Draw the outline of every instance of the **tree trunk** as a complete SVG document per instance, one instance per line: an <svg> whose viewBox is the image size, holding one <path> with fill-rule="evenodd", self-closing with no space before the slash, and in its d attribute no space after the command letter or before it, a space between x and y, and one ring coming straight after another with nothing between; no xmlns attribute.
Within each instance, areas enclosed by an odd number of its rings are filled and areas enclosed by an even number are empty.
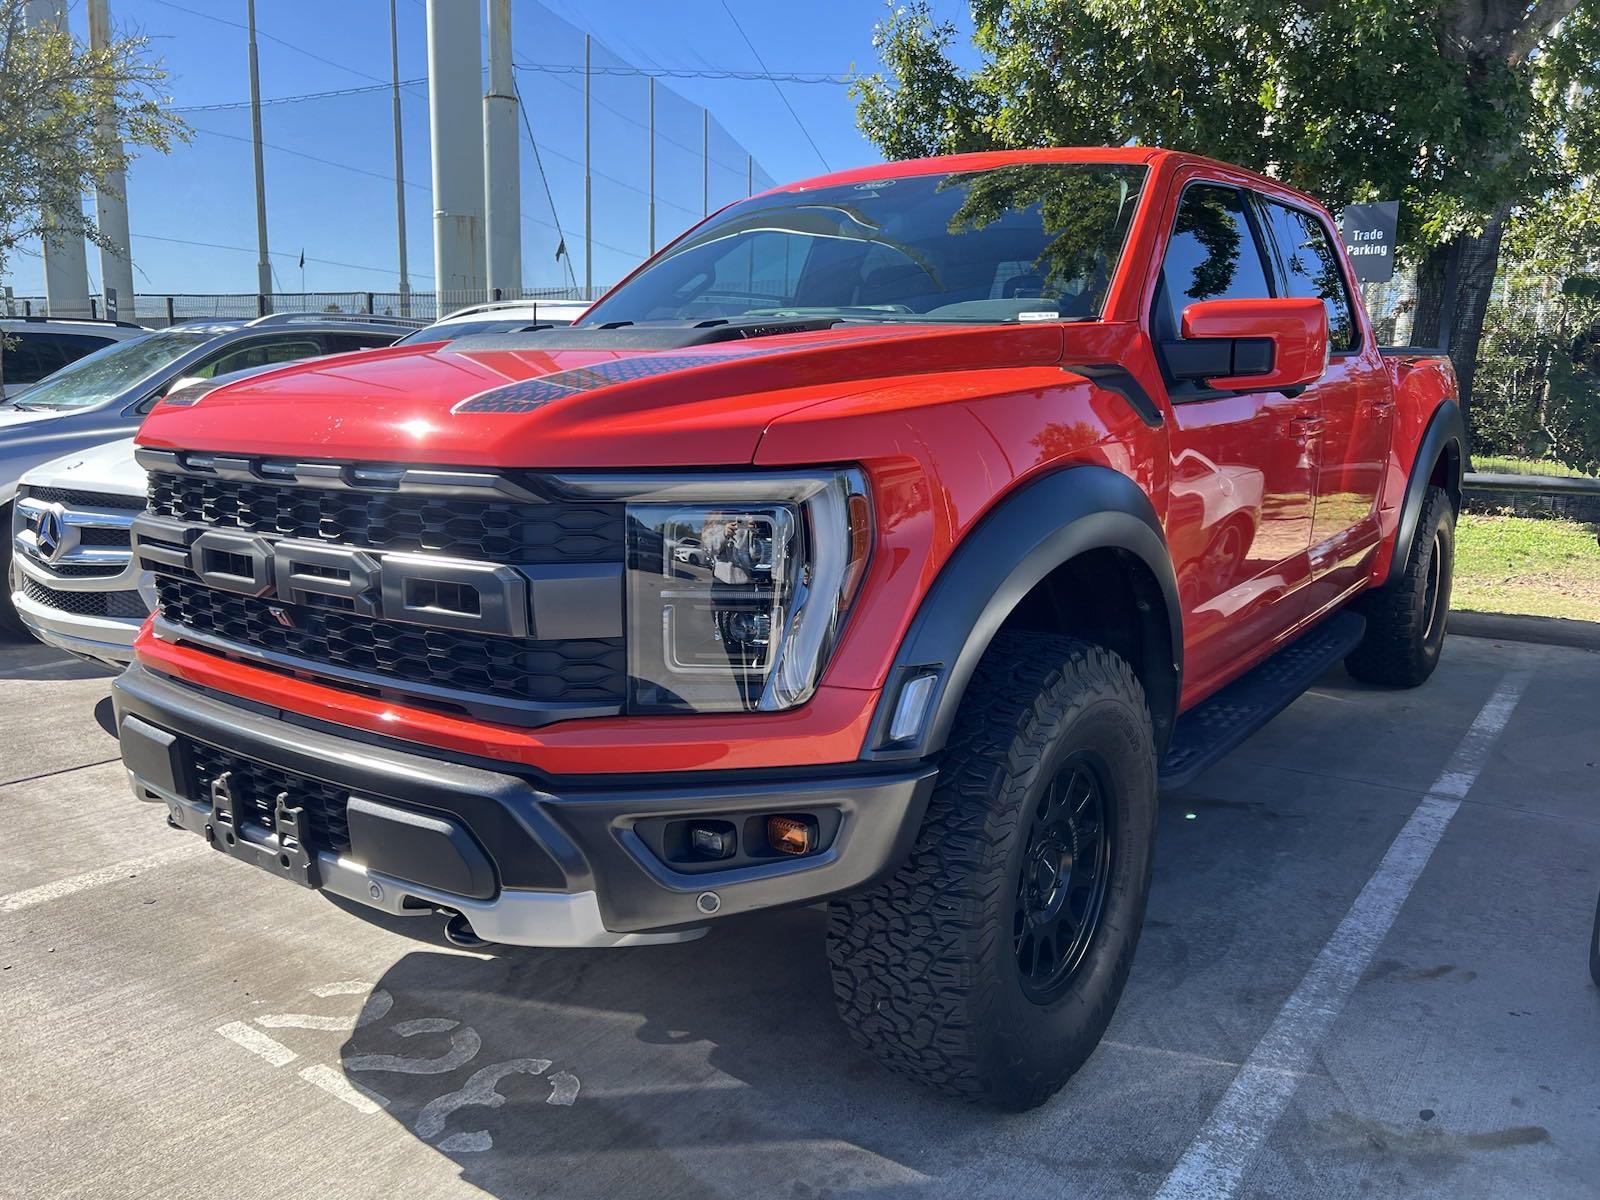
<svg viewBox="0 0 1600 1200"><path fill-rule="evenodd" d="M1497 270L1500 247L1510 209L1507 203L1496 209L1480 234L1458 239L1460 257L1457 265L1453 324L1449 352L1457 377L1461 407L1467 426L1470 453L1473 427L1471 401L1479 347Z"/></svg>
<svg viewBox="0 0 1600 1200"><path fill-rule="evenodd" d="M1432 247L1418 266L1412 328L1409 343L1415 346L1440 346L1443 323L1443 308L1451 258L1457 251L1459 243L1453 242L1446 245Z"/></svg>

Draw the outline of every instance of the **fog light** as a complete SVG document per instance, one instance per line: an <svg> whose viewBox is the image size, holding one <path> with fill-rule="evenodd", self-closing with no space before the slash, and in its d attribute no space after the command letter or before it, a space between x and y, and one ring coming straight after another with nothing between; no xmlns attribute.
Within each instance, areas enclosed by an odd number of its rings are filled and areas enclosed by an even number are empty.
<svg viewBox="0 0 1600 1200"><path fill-rule="evenodd" d="M815 847L816 839L816 825L809 818L788 816L771 816L767 822L767 840L773 850L779 853L796 856L809 854Z"/></svg>
<svg viewBox="0 0 1600 1200"><path fill-rule="evenodd" d="M734 835L732 829L725 826L703 825L693 825L690 830L690 841L693 851L702 858L719 859L731 856L734 851Z"/></svg>

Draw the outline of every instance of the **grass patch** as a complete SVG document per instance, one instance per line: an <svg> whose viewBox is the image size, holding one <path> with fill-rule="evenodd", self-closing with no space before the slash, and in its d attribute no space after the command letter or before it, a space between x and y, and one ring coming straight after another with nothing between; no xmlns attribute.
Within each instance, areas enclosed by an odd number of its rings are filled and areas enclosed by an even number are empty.
<svg viewBox="0 0 1600 1200"><path fill-rule="evenodd" d="M1552 460L1475 454L1472 459L1472 469L1478 473L1535 475L1551 477L1580 478L1592 478L1583 472Z"/></svg>
<svg viewBox="0 0 1600 1200"><path fill-rule="evenodd" d="M1596 527L1571 520L1465 513L1459 519L1452 607L1472 611L1545 616L1600 621L1600 547L1596 540Z"/></svg>

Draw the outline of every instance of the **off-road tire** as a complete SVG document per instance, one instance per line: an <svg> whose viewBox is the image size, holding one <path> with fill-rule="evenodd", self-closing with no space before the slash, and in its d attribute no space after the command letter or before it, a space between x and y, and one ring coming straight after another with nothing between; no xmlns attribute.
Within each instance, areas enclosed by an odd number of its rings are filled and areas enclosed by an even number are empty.
<svg viewBox="0 0 1600 1200"><path fill-rule="evenodd" d="M15 638L26 637L27 630L17 613L11 599L13 585L12 507L8 504L0 507L0 635Z"/></svg>
<svg viewBox="0 0 1600 1200"><path fill-rule="evenodd" d="M1401 575L1357 601L1359 610L1368 620L1363 640L1344 659L1349 674L1366 682L1411 688L1425 682L1436 668L1443 645L1449 609L1454 562L1455 510L1445 489L1431 486L1425 495L1414 537Z"/></svg>
<svg viewBox="0 0 1600 1200"><path fill-rule="evenodd" d="M909 859L881 883L831 904L828 947L836 1003L855 1040L887 1067L945 1093L1015 1111L1031 1108L1048 1099L1090 1056L1109 1022L1130 968L1148 897L1157 814L1157 764L1151 721L1142 689L1129 664L1104 648L1063 636L1001 632L980 662L958 713L919 836ZM1034 817L1063 772L1091 762L1101 779L1110 836L1103 901L1078 965L1056 985L1063 990L1041 1002L1028 995L1014 929Z"/></svg>

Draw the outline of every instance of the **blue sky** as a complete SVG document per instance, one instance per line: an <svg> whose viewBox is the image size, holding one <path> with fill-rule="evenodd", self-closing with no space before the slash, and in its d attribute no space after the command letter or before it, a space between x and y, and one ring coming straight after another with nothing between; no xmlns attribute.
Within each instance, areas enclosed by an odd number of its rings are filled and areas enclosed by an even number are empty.
<svg viewBox="0 0 1600 1200"><path fill-rule="evenodd" d="M514 59L521 64L570 69L516 72L554 200L554 214L525 140L521 149L524 280L530 287L565 283L566 271L554 258L559 223L582 279L581 77L582 33L594 35L596 67L757 70L756 52L773 72L842 73L876 68L871 29L887 10L874 0L812 0L802 5L730 0L755 54L718 0L514 0ZM255 290L255 237L248 109L196 110L196 106L237 104L248 98L244 0L109 0L114 25L146 34L168 70L173 101L196 131L191 145L134 162L128 182L136 287L139 292L234 292ZM301 289L300 252L305 253L304 285L308 290L391 290L398 284L389 92L380 90L263 107L269 242L280 291ZM769 82L674 77L657 83L657 244L696 219L703 201L700 105L714 117L712 206L744 194L749 153L757 179L790 180L879 158L858 132L846 88L830 83L781 85L814 147ZM263 99L369 86L388 81L387 0L257 0L258 45ZM646 82L637 76L606 74L595 80L595 282L611 282L646 250ZM420 83L403 88L409 255L413 288L432 289L432 262L426 86ZM401 80L424 80L427 72L423 0L398 0ZM39 259L18 254L3 278L19 296L42 293ZM962 0L939 0L937 12L966 25ZM82 0L72 0L69 18L80 37L86 20ZM98 290L98 257L90 251L90 282Z"/></svg>

